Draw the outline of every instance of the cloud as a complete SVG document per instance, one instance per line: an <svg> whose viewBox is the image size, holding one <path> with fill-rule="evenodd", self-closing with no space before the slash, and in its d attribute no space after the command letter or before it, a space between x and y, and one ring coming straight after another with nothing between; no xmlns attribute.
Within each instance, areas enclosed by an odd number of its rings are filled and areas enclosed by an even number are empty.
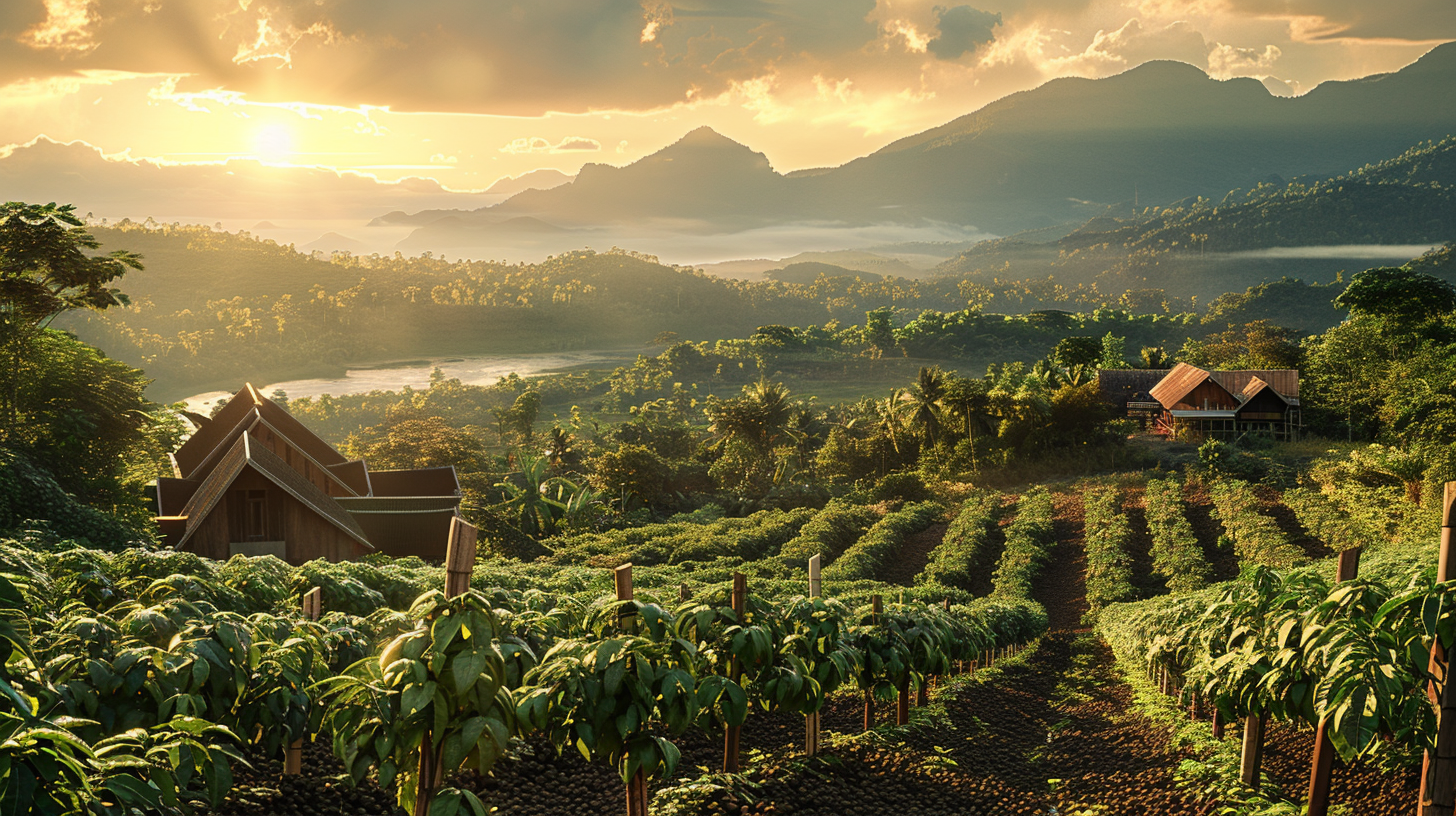
<svg viewBox="0 0 1456 816"><path fill-rule="evenodd" d="M1121 28L1109 31L1099 29L1090 43L1082 52L1051 60L1052 65L1058 70L1068 70L1087 76L1103 76L1122 71L1150 60L1171 59L1206 68L1208 64L1208 46L1202 34L1186 22L1179 21L1160 28L1146 29L1138 18L1131 18Z"/></svg>
<svg viewBox="0 0 1456 816"><path fill-rule="evenodd" d="M944 60L955 60L967 53L974 52L982 46L995 40L994 28L1002 24L1002 14L979 10L968 5L950 7L935 7L937 36L926 43L926 49L937 58Z"/></svg>
<svg viewBox="0 0 1456 816"><path fill-rule="evenodd" d="M0 4L0 85L88 70L184 75L181 91L201 92L221 88L263 101L305 100L325 105L390 107L395 110L540 115L553 111L658 109L727 92L737 82L802 63L805 81L819 63L848 58L878 39L880 27L869 19L877 0L641 0L535 0L511 4L458 0L417 0L408 4L378 0L100 0L3 0Z"/></svg>
<svg viewBox="0 0 1456 816"><path fill-rule="evenodd" d="M562 139L559 143L553 144L547 139L540 137L518 138L499 149L499 152L517 155L535 153L551 154L573 152L592 152L601 150L601 144L597 140L576 136L569 136Z"/></svg>
<svg viewBox="0 0 1456 816"><path fill-rule="evenodd" d="M1261 51L1255 48L1243 48L1219 43L1208 53L1208 67L1210 76L1219 79L1226 79L1239 76L1267 75L1282 54L1281 49L1273 45L1268 45Z"/></svg>
<svg viewBox="0 0 1456 816"><path fill-rule="evenodd" d="M1295 40L1312 41L1335 39L1400 40L1414 42L1429 42L1456 38L1456 4L1448 0L1387 0L1378 3L1371 0L1226 0L1226 8L1239 15L1288 20L1291 35Z"/></svg>

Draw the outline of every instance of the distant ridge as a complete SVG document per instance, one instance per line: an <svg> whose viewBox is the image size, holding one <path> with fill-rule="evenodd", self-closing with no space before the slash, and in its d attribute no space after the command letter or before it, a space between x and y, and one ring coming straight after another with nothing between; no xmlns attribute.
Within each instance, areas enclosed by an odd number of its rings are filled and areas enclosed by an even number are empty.
<svg viewBox="0 0 1456 816"><path fill-rule="evenodd" d="M1272 178L1329 177L1393 155L1423 140L1437 140L1456 132L1456 44L1442 44L1400 71L1347 81L1327 82L1298 97L1278 96L1256 79L1215 80L1193 65L1157 60L1105 79L1064 78L1009 96L938 127L899 140L870 155L836 168L817 168L784 175L774 171L765 156L708 128L695 129L673 144L626 167L586 164L574 181L546 190L528 190L463 217L466 223L497 223L508 217L530 216L558 226L582 227L652 223L679 231L726 232L787 222L952 224L1006 234L1079 221L1110 210L1131 213L1133 203L1163 204L1195 196L1216 196ZM399 221L423 225L442 217L421 213Z"/></svg>

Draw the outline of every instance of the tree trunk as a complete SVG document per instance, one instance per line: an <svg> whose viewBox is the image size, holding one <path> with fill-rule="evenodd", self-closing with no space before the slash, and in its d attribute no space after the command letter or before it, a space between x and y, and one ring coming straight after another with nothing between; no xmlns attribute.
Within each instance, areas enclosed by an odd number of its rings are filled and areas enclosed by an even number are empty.
<svg viewBox="0 0 1456 816"><path fill-rule="evenodd" d="M1241 758L1241 781L1252 787L1257 787L1261 768L1266 716L1252 714L1246 715Z"/></svg>

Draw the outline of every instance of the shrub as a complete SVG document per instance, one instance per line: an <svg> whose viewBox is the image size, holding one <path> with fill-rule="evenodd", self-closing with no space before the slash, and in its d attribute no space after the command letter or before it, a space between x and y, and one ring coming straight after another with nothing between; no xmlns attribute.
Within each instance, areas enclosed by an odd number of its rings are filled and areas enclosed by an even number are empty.
<svg viewBox="0 0 1456 816"><path fill-rule="evenodd" d="M1185 514L1181 486L1175 479L1149 480L1146 491L1146 514L1152 542L1151 550L1153 572L1165 579L1167 587L1174 592L1186 592L1199 589L1206 585L1212 571L1198 542L1194 531Z"/></svg>
<svg viewBox="0 0 1456 816"><path fill-rule="evenodd" d="M1048 550L1054 542L1052 496L1045 487L1038 486L1024 493L1018 503L1017 516L1006 532L1006 543L995 570L992 597L1006 600L1029 599L1031 588L1048 556Z"/></svg>
<svg viewBox="0 0 1456 816"><path fill-rule="evenodd" d="M980 493L967 499L960 512L949 526L941 543L931 552L929 561L916 580L917 584L931 583L968 589L977 575L989 572L993 565L989 563L991 538L1001 511L1000 495L992 493Z"/></svg>

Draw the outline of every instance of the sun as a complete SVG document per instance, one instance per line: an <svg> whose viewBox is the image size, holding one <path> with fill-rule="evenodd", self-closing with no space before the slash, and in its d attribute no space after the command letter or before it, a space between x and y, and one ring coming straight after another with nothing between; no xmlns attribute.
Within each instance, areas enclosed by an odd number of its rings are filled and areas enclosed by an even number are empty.
<svg viewBox="0 0 1456 816"><path fill-rule="evenodd" d="M270 124L263 127L256 132L254 139L254 154L259 160L267 162L284 162L293 155L293 134L286 126L278 124Z"/></svg>

